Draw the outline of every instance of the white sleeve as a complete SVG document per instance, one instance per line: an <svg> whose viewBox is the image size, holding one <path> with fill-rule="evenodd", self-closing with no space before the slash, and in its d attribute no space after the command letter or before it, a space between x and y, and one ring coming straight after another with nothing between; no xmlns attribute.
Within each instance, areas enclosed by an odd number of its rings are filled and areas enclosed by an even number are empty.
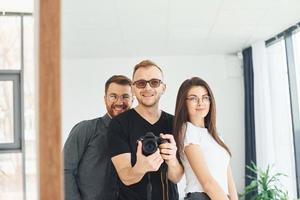
<svg viewBox="0 0 300 200"><path fill-rule="evenodd" d="M200 145L201 141L201 133L200 135L198 130L193 127L189 126L189 124L187 124L187 127L184 140L184 146L186 146L192 144L196 144Z"/></svg>

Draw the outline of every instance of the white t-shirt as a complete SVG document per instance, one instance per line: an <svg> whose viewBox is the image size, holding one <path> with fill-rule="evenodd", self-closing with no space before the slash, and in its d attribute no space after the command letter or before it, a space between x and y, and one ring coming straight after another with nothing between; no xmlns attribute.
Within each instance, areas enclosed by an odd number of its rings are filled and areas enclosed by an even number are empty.
<svg viewBox="0 0 300 200"><path fill-rule="evenodd" d="M187 122L186 132L184 142L184 146L191 144L195 144L200 146L205 159L206 164L210 172L210 173L226 194L229 194L228 189L227 173L227 169L229 164L230 157L226 150L217 143L213 138L206 128L201 128L196 126L189 122ZM189 163L185 154L184 153L183 161L184 169L186 177L186 186L185 191L186 193L191 192L204 192L203 188L198 180L191 167Z"/></svg>

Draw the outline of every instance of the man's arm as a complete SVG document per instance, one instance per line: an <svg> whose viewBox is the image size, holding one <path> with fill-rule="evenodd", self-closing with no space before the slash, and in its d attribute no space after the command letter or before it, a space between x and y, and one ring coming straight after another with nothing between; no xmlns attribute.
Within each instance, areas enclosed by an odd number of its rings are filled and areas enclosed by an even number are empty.
<svg viewBox="0 0 300 200"><path fill-rule="evenodd" d="M182 166L179 162L176 156L177 150L176 142L175 141L173 135L169 134L162 134L160 135L163 139L167 139L169 141L168 143L164 143L160 145L160 152L162 157L166 162L166 163L168 166L168 179L172 181L174 183L178 183L181 179L183 175L184 171Z"/></svg>
<svg viewBox="0 0 300 200"><path fill-rule="evenodd" d="M86 146L88 142L89 132L91 132L92 131L88 131L86 126L85 126L82 121L81 123L77 124L71 131L67 140L64 146L63 152L64 154L64 182L65 200L81 200L79 189L76 180L76 178L79 162L85 150Z"/></svg>
<svg viewBox="0 0 300 200"><path fill-rule="evenodd" d="M131 154L129 153L125 153L112 157L112 161L115 167L119 177L122 182L126 185L131 185L139 182L147 172L152 171L157 171L162 163L163 163L163 160L158 150L154 153L151 155L147 156L147 157L142 154L142 144L139 140L138 142L137 153L137 160L134 166L131 165Z"/></svg>

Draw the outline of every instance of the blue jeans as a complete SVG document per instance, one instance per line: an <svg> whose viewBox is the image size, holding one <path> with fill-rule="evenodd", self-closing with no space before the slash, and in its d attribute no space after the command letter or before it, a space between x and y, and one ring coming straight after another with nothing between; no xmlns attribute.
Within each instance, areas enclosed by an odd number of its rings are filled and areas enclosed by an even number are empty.
<svg viewBox="0 0 300 200"><path fill-rule="evenodd" d="M194 192L192 193L187 193L186 197L184 197L184 200L210 200L209 196L205 193L203 192Z"/></svg>

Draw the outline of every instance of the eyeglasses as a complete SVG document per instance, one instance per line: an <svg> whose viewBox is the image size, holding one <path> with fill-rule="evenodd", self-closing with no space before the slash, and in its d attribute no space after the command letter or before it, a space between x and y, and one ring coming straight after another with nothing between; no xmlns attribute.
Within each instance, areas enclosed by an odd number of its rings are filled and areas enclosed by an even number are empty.
<svg viewBox="0 0 300 200"><path fill-rule="evenodd" d="M115 102L119 100L123 102L129 102L131 100L131 96L127 94L122 94L124 95L119 96L115 94L111 94L109 95L108 96L108 100L111 102Z"/></svg>
<svg viewBox="0 0 300 200"><path fill-rule="evenodd" d="M142 89L146 87L147 83L149 83L150 87L155 88L159 87L161 83L164 83L159 79L151 79L147 81L142 79L140 80L138 80L133 83L133 86L134 84L137 88Z"/></svg>
<svg viewBox="0 0 300 200"><path fill-rule="evenodd" d="M194 104L198 105L201 99L201 102L207 105L210 104L211 100L211 97L207 95L205 95L200 98L196 96L192 96L185 98L190 101Z"/></svg>

